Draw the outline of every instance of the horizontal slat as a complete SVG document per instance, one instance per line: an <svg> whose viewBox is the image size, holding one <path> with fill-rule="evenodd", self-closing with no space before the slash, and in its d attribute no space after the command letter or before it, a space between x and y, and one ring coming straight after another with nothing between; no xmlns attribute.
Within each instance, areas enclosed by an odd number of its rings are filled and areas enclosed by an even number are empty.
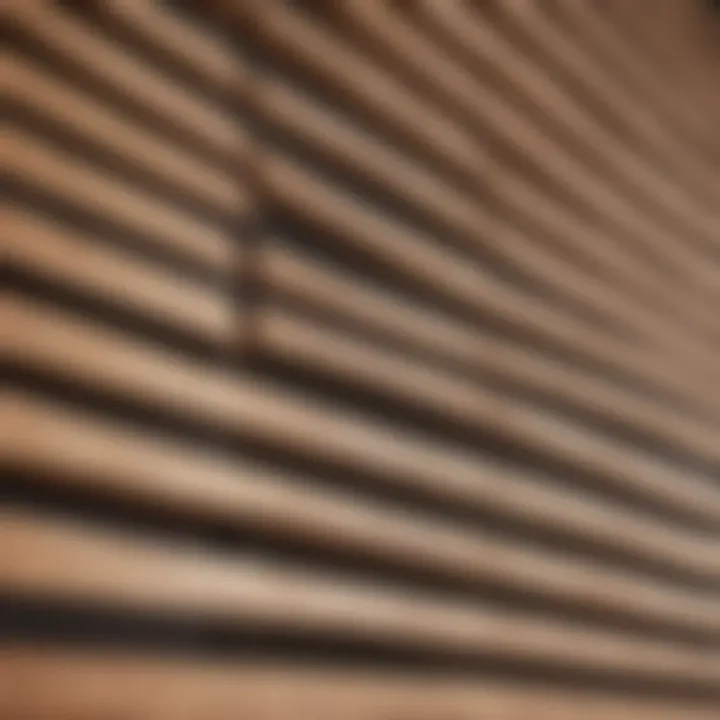
<svg viewBox="0 0 720 720"><path fill-rule="evenodd" d="M297 216L331 233L346 246L443 297L448 298L480 317L492 315L534 337L540 336L575 355L580 354L596 365L604 365L622 373L634 375L641 383L653 382L656 386L704 410L715 419L718 415L718 400L708 397L705 383L696 376L688 377L687 370L677 357L658 358L658 354L630 347L609 337L600 337L578 322L558 315L554 310L514 291L491 276L480 267L475 267L436 243L429 237L391 220L371 206L355 200L298 163L285 157L267 152L261 168L269 195Z"/></svg>
<svg viewBox="0 0 720 720"><path fill-rule="evenodd" d="M145 196L131 185L119 181L66 152L54 149L46 142L21 129L7 128L4 135L6 145L5 162L10 175L52 197L56 197L109 219L151 240L157 247L196 263L200 267L227 273L232 261L232 241L222 230L220 222L215 226L203 223L182 209Z"/></svg>
<svg viewBox="0 0 720 720"><path fill-rule="evenodd" d="M329 311L342 320L385 335L388 341L413 348L430 358L441 358L466 369L465 376L477 373L478 378L492 385L498 377L542 393L547 397L565 400L599 413L612 422L627 422L630 428L648 428L649 433L656 432L668 443L678 442L676 431L694 447L684 446L687 451L705 453L713 450L714 431L683 417L673 422L671 413L561 364L551 362L512 344L485 335L474 328L412 305L374 287L365 287L347 274L329 272L328 268L278 241L267 240L263 262L264 279L270 289L291 304L307 305ZM591 515L564 505L560 497L546 505L565 511L561 522L568 528L577 514L583 518L577 528L630 542L630 546L654 557L678 563L678 567L692 563L698 556L698 548L684 543L682 536L668 537L669 528L652 530L638 515L622 519L619 509L609 510L606 515L596 505ZM537 512L547 504L536 501ZM704 450L694 446L694 442L702 442ZM715 572L720 574L720 564L715 563Z"/></svg>
<svg viewBox="0 0 720 720"><path fill-rule="evenodd" d="M571 403L579 410L599 415L603 420L635 432L645 433L667 446L714 466L720 464L720 449L717 442L717 430L713 427L676 414L650 401L635 397L587 374L525 351L517 345L482 333L472 326L407 302L375 286L363 284L349 274L334 270L277 240L268 238L264 247L264 279L271 291L293 303L304 302L373 331L384 333L388 339L418 350L414 355L419 360L423 356L432 363L435 358L445 359L455 368L459 362L482 383L492 385L497 377L549 398Z"/></svg>
<svg viewBox="0 0 720 720"><path fill-rule="evenodd" d="M524 203L522 210L537 234L566 238L575 249L582 245L600 253L604 260L609 259L613 286L620 280L625 293L642 296L648 308L638 308L619 295L616 288L609 289L593 275L578 271L576 267L549 252L539 244L489 214L474 198L455 189L432 174L425 167L339 119L295 90L287 80L265 76L257 94L257 106L267 120L290 135L311 143L333 162L341 164L348 172L374 183L383 191L411 205L415 212L446 228L470 252L480 256L487 251L487 237L503 238L492 247L492 253L504 259L537 282L542 282L552 293L581 304L594 315L602 315L607 322L624 326L626 331L677 346L677 335L687 336L687 320L683 312L681 322L668 323L668 313L677 314L677 302L670 303L646 268L607 254L605 238L546 201L530 185L508 180L514 190L507 195ZM493 182L505 174L501 168L493 171Z"/></svg>
<svg viewBox="0 0 720 720"><path fill-rule="evenodd" d="M179 127L192 138L221 157L223 153L235 154L238 128L237 120L223 108L209 105L206 100L196 97L157 69L123 50L121 46L105 39L102 35L47 0L29 0L21 3L10 3L4 11L11 26L36 39L49 51L70 62L92 78L138 103L171 126Z"/></svg>
<svg viewBox="0 0 720 720"><path fill-rule="evenodd" d="M43 70L30 59L12 51L4 60L10 67L4 75L10 100L32 110L47 121L98 145L149 173L166 185L197 197L213 210L230 218L248 201L239 188L240 178L212 167L132 122L129 118L110 109L70 83ZM246 150L247 142L238 129L233 151L239 159Z"/></svg>
<svg viewBox="0 0 720 720"><path fill-rule="evenodd" d="M717 282L713 275L707 274L703 256L695 252L689 242L691 236L686 218L674 234L668 227L669 220L657 216L657 206L650 215L642 211L640 202L634 201L621 186L629 181L630 169L625 167L606 182L599 176L586 155L587 149L602 144L601 161L606 164L616 155L607 141L585 144L583 157L575 158L543 131L540 124L514 110L507 97L492 92L463 66L451 62L420 34L380 2L365 2L343 3L352 31L363 31L363 37L372 55L382 54L398 66L398 72L419 79L435 104L427 103L426 114L433 112L434 105L454 108L465 117L465 126L488 129L542 170L542 178L537 184L549 181L574 196L606 222L611 219L616 223L615 234L620 233L626 243L642 242L646 253L664 255L670 269L683 269L692 283L698 284L698 277L707 277L709 282ZM491 67L502 68L502 72L511 73L514 67L506 56L497 57L499 50L496 36L488 27L468 25L475 35L475 47L483 49L485 63L492 59ZM641 193L657 197L660 209L671 204L666 192L648 186L649 182L659 183L654 176L642 173ZM484 182L491 188L502 189L502 181L497 178L496 164L491 161L482 169ZM531 83L549 101L548 94L537 77ZM699 215L681 203L695 224ZM553 102L553 122L561 111L557 102ZM576 134L581 130L576 118L571 124L571 131ZM697 233L715 232L715 227L703 226ZM686 295L691 298L697 287L689 287ZM498 139L493 136L488 141L498 144ZM465 132L461 125L456 127L456 132ZM633 170L638 163L629 163Z"/></svg>
<svg viewBox="0 0 720 720"><path fill-rule="evenodd" d="M197 419L242 436L259 437L273 445L383 477L385 482L464 505L496 508L501 512L530 519L540 516L561 527L569 525L573 529L597 526L600 503L574 499L569 492L548 493L534 479L491 465L474 453L460 451L395 428L387 428L381 420L370 421L353 413L331 410L288 393L277 392L254 381L179 359L173 354L132 341L98 326L72 317L26 299L8 298L3 303L4 354L27 368L44 369L64 377L79 379L90 387L105 388L142 403L158 404L182 418ZM694 548L692 563L708 569L717 567L716 545L705 539ZM608 507L610 517L621 510ZM609 523L610 538L614 535L613 523Z"/></svg>
<svg viewBox="0 0 720 720"><path fill-rule="evenodd" d="M569 663L575 666L706 683L716 682L720 674L720 660L712 650L689 650L550 621L540 622L519 614L448 601L443 603L414 594L341 581L331 576L239 555L233 557L208 554L191 546L161 546L139 536L91 528L69 521L45 519L7 511L0 515L0 538L7 551L0 558L0 581L15 591L71 600L100 602L115 607L163 611L170 614L196 613L230 623L247 622L355 637L360 622L364 636L414 649L470 653L493 652L535 661Z"/></svg>
<svg viewBox="0 0 720 720"><path fill-rule="evenodd" d="M7 679L7 691L0 696L0 712L9 717L31 717L35 720L73 720L79 717L101 717L111 709L120 717L141 717L150 714L157 717L191 720L224 720L228 717L262 718L266 720L364 720L371 718L413 718L476 717L478 713L503 720L577 720L578 716L592 720L678 720L714 720L716 709L695 703L588 692L531 687L509 682L484 680L481 685L467 681L400 675L357 670L352 672L279 663L257 667L241 661L201 661L145 657L126 652L101 653L78 650L61 650L40 646L9 646L0 650L0 674ZM31 686L40 692L27 692Z"/></svg>
<svg viewBox="0 0 720 720"><path fill-rule="evenodd" d="M6 258L14 267L26 269L49 280L130 309L140 315L190 332L208 340L221 341L229 337L237 318L230 295L208 287L201 287L150 264L144 263L90 234L63 225L19 205L7 204L2 213L7 235L5 248Z"/></svg>
<svg viewBox="0 0 720 720"><path fill-rule="evenodd" d="M605 8L597 8L623 42L642 54L644 63L651 68L656 77L662 77L668 87L677 86L687 106L696 109L705 128L705 145L715 162L716 166L720 165L720 149L714 141L714 129L720 117L720 101L712 92L708 94L707 90L715 85L717 67L717 35L712 10L713 3L699 2L689 5L681 0L662 0L654 14L652 24L645 21L640 8L611 0Z"/></svg>
<svg viewBox="0 0 720 720"><path fill-rule="evenodd" d="M531 3L508 3L498 6L503 18L498 24L517 48L531 47L534 54L539 51L542 65L552 72L556 82L565 82L568 77L572 79L571 91L582 87L582 100L610 125L618 128L617 136L621 139L626 138L636 149L645 148L648 155L666 160L676 177L683 179L692 190L705 199L710 209L719 197L714 180L716 172L706 155L700 153L669 127L662 113L655 112L616 78L605 64L596 60L583 42L582 34L569 32L548 17L542 6ZM433 13L438 31L444 28L452 32L453 42L458 43L467 34L452 17ZM466 44L468 53L472 49Z"/></svg>
<svg viewBox="0 0 720 720"><path fill-rule="evenodd" d="M324 372L367 390L374 390L386 398L394 398L432 416L436 415L471 431L490 433L515 446L562 463L575 470L601 478L605 485L661 505L670 511L679 510L720 521L720 492L710 479L669 468L650 454L592 433L551 411L534 409L522 402L502 395L471 381L459 378L449 372L428 367L341 333L325 330L319 325L302 320L299 316L267 308L262 318L256 321L255 338L262 352Z"/></svg>
<svg viewBox="0 0 720 720"><path fill-rule="evenodd" d="M671 175L662 174L651 165L659 158L654 155L647 159L638 155L636 146L619 144L594 117L575 102L574 98L560 88L544 69L527 60L488 23L473 22L473 17L460 3L426 0L418 5L419 11L429 11L432 21L427 28L442 27L451 32L453 41L462 43L485 68L491 68L509 81L512 90L502 95L506 99L512 98L522 100L525 118L538 126L556 127L559 137L564 135L567 141L576 140L575 148L584 154L578 158L588 170L610 171L617 185L633 188L640 205L647 204L647 208L660 218L666 215L684 224L685 228L704 237L715 232L710 224L706 207ZM464 67L458 63L454 67L455 72Z"/></svg>
<svg viewBox="0 0 720 720"><path fill-rule="evenodd" d="M616 69L618 81L627 83L642 97L648 98L657 113L672 121L675 132L679 130L684 141L690 145L695 145L714 166L719 158L715 132L708 133L707 115L694 111L695 102L679 101L685 91L682 86L675 83L668 83L665 75L658 72L657 67L646 54L623 39L621 32L588 1L562 0L556 4L556 17L567 24L572 32L583 39L588 50L597 49L605 60L611 62Z"/></svg>
<svg viewBox="0 0 720 720"><path fill-rule="evenodd" d="M5 645L0 649L0 715L59 719L93 715L284 719L443 716L617 720L621 716L709 719L708 705L685 706L679 695L716 698L720 681L720 485L716 296L718 285L717 149L708 139L702 87L684 50L657 48L663 34L621 28L639 21L639 11L563 0L541 7L519 0L481 8L456 0L354 0L322 8L279 0L193 4L192 11L148 0L71 3L29 0L6 7L14 47L6 59L17 118L30 121L5 133L15 198L8 207L12 288L0 302L0 361L22 385L5 394L0 412L0 472L9 469L13 483L0 516L0 579L6 604L41 598L53 624L69 602L78 616L106 613L111 625L92 635L97 646L121 641L168 648L160 619L199 629L181 652L222 650L227 662ZM265 632L307 652L333 647L369 662L406 657L404 676L258 664L244 633L263 645ZM227 338L244 300L250 300L249 333L237 362L207 362L179 348ZM479 673L473 682L409 674L414 660ZM254 213L279 235L259 234L247 245L237 222ZM251 287L232 288L248 257ZM136 637L153 617L163 637ZM604 116L627 99L618 123ZM522 684L482 676L511 673ZM518 462L497 459L515 447ZM558 66L581 55L577 70ZM636 139L654 121L648 142Z"/></svg>
<svg viewBox="0 0 720 720"><path fill-rule="evenodd" d="M61 650L40 646L5 646L0 653L0 675L7 679L7 689L0 697L0 710L6 717L31 717L35 720L72 720L79 717L102 717L111 710L119 717L182 717L186 720L224 720L229 717L261 718L268 720L366 720L370 718L413 718L476 717L478 713L503 720L576 720L580 717L590 720L714 720L716 709L694 703L598 693L523 686L517 683L484 680L481 685L466 681L390 674L357 670L352 672L279 663L257 667L241 661L198 661L164 658L150 658L127 652L102 653L79 650Z"/></svg>
<svg viewBox="0 0 720 720"><path fill-rule="evenodd" d="M401 82L395 81L373 63L301 16L277 3L267 3L262 14L253 17L250 25L255 36L267 42L275 54L288 56L298 67L312 74L354 103L384 122L434 156L436 165L440 163L469 182L485 186L487 175L495 165L491 156L477 140L409 91ZM663 253L669 247L673 250L675 240L668 235L661 246L659 241L665 232L663 228L648 228L632 206L613 195L613 203L622 205L618 221L622 227L628 221L638 232L651 239L648 250ZM683 266L689 272L705 272L700 263L690 260L686 253L672 251L672 259L666 258L666 269L675 278ZM598 202L595 195L586 193L588 202L593 206ZM571 185L578 190L585 186L572 178ZM604 206L599 210L604 223L608 216ZM558 164L553 155L550 164L554 167Z"/></svg>
<svg viewBox="0 0 720 720"><path fill-rule="evenodd" d="M216 23L211 23L218 32L211 37L195 24L185 18L178 12L169 12L152 0L108 0L92 10L103 13L116 27L130 30L135 37L142 38L147 45L176 63L180 64L199 78L210 88L226 91L239 88L245 80L251 80L248 66L232 42L222 36L222 13L218 12Z"/></svg>
<svg viewBox="0 0 720 720"><path fill-rule="evenodd" d="M490 580L526 593L538 592L545 597L663 623L667 625L720 636L717 601L630 574L537 549L527 542L499 539L477 528L472 532L381 505L338 490L316 489L297 476L269 469L237 458L186 447L117 423L106 422L64 409L47 400L16 394L5 399L3 410L7 422L0 459L11 467L38 472L61 486L78 487L188 514L206 516L218 522L248 525L289 539L310 541L315 547L351 552L471 584Z"/></svg>

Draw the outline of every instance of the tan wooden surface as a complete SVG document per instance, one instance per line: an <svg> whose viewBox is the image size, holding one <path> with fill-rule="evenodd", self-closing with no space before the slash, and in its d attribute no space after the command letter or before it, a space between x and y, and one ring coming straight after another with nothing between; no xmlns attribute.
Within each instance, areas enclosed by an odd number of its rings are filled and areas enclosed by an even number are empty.
<svg viewBox="0 0 720 720"><path fill-rule="evenodd" d="M266 720L491 720L575 720L580 717L596 720L625 720L633 717L654 720L715 720L715 709L669 701L660 702L631 696L618 698L591 692L563 692L508 683L486 682L480 687L468 682L427 678L422 680L362 671L348 672L283 665L259 667L241 663L195 663L173 659L148 658L127 653L98 653L38 647L5 648L0 655L0 676L5 680L0 698L0 710L13 717L37 720L75 720L79 718L156 718L164 720L226 720L239 717Z"/></svg>
<svg viewBox="0 0 720 720"><path fill-rule="evenodd" d="M191 517L204 517L231 526L248 526L276 536L302 540L322 549L330 543L336 552L350 551L451 579L463 579L468 583L490 580L521 592L568 601L578 606L617 613L710 635L720 635L720 625L715 598L700 596L667 583L634 577L630 572L580 562L549 551L538 551L531 543L503 540L479 529L460 529L440 520L426 519L339 491L318 490L303 484L303 476L273 471L258 464L187 447L140 432L123 423L103 423L41 400L17 394L6 402L4 410L8 429L4 434L3 459L13 466L41 473L61 488L69 485L119 499L130 499L150 507L169 508Z"/></svg>
<svg viewBox="0 0 720 720"><path fill-rule="evenodd" d="M4 549L0 562L0 582L18 592L98 604L114 608L163 612L170 617L187 612L232 625L238 622L353 638L358 634L411 649L449 653L496 653L506 657L649 677L698 682L711 687L720 679L720 656L710 648L693 648L625 636L620 633L573 626L553 619L536 620L518 613L455 600L440 601L406 590L337 578L328 574L246 555L212 554L190 543L164 545L138 534L91 528L71 521L37 518L19 511L0 514L0 537Z"/></svg>
<svg viewBox="0 0 720 720"><path fill-rule="evenodd" d="M705 720L718 717L720 678L720 296L720 94L716 93L720 23L699 0L499 0L484 3L455 0L304 2L237 0L173 5L149 0L61 3L48 0L8 0L1 4L11 43L0 64L12 111L1 142L12 194L1 215L11 289L0 300L0 362L17 384L0 394L0 606L10 610L0 638L0 719L35 720ZM248 634L284 639L306 655L336 640L360 665L291 660L280 642L261 660L241 645ZM150 618L200 629L198 637L154 638L143 652L133 638ZM213 654L206 628L230 641L223 660ZM55 628L70 606L79 625ZM91 624L97 611L111 618L104 630ZM394 670L382 664L385 653L402 658Z"/></svg>
<svg viewBox="0 0 720 720"><path fill-rule="evenodd" d="M394 482L458 501L476 503L518 497L517 489L509 487L514 474L503 469L504 483L494 483L492 465L473 453L444 447L442 442L427 442L407 431L386 432L381 421L368 420L359 415L340 411L323 410L321 406L225 372L210 371L198 363L178 359L172 352L146 345L26 299L8 297L3 303L6 354L20 364L56 373L61 377L79 378L90 387L103 388L143 403L158 405L171 412L240 434L268 437L278 444L352 467L362 468ZM693 511L712 520L714 509L698 504ZM529 486L520 494L526 507L533 508L528 500ZM708 562L716 563L715 549L707 546Z"/></svg>

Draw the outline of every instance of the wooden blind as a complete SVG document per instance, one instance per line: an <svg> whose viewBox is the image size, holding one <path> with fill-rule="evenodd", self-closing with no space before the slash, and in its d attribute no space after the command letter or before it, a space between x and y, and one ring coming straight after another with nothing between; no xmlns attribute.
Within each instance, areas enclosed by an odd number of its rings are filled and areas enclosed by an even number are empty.
<svg viewBox="0 0 720 720"><path fill-rule="evenodd" d="M7 291L2 300L2 367L9 380L1 405L0 612L0 715L9 718L346 720L710 719L720 711L720 195L719 18L700 0L637 2L574 0L225 0L205 3L144 0L11 0L3 5L10 43L2 62L10 103L3 143L9 179L5 213Z"/></svg>

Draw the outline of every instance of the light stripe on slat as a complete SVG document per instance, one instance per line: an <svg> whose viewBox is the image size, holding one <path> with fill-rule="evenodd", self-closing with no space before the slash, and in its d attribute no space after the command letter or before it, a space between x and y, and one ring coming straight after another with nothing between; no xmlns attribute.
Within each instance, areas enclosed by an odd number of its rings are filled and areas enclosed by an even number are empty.
<svg viewBox="0 0 720 720"><path fill-rule="evenodd" d="M44 46L61 57L69 59L86 73L108 86L116 89L149 109L159 117L165 117L168 123L180 127L191 136L218 153L234 153L238 121L220 107L211 107L201 99L194 97L180 85L170 80L150 65L142 62L115 43L104 40L100 34L46 0L28 0L21 3L11 3L5 12L11 27L16 27L42 42Z"/></svg>
<svg viewBox="0 0 720 720"><path fill-rule="evenodd" d="M560 462L583 473L601 477L607 485L661 505L671 511L677 509L713 519L720 524L720 491L708 477L704 478L668 467L648 453L597 435L550 411L531 408L521 401L503 396L468 380L458 378L449 372L426 367L409 359L340 333L324 330L321 326L276 309L266 308L261 319L256 320L256 340L264 353L327 373L339 379L415 407L431 416L435 415L473 431L493 434L505 441Z"/></svg>
<svg viewBox="0 0 720 720"><path fill-rule="evenodd" d="M644 53L626 42L603 14L593 7L593 3L571 0L560 0L556 5L556 17L562 18L562 22L568 23L573 33L583 38L589 48L596 47L605 58L612 58L615 68L623 68L622 74L618 74L619 81L631 83L634 89L649 98L655 108L669 118L681 132L685 141L693 143L715 167L718 156L714 136L707 133L708 128L701 116L691 110L693 103L678 102L678 93L684 92L682 87L667 84L664 77L652 67ZM512 0L517 4L530 6L523 0Z"/></svg>
<svg viewBox="0 0 720 720"><path fill-rule="evenodd" d="M663 174L651 166L645 158L638 156L636 147L619 144L591 114L584 111L567 92L555 83L548 72L527 60L488 23L473 23L471 14L463 11L459 2L439 2L435 0L426 0L420 5L432 12L433 25L450 24L455 42L464 42L466 48L474 50L474 57L488 67L495 69L511 82L514 94L520 96L525 104L530 100L540 112L526 115L528 122L556 125L561 134L580 139L584 151L590 153L579 159L591 170L596 163L603 173L605 165L612 172L615 183L626 183L640 192L639 198L660 217L667 213L690 230L704 236L713 231L708 222L707 210L692 193L670 175Z"/></svg>
<svg viewBox="0 0 720 720"><path fill-rule="evenodd" d="M32 60L12 52L5 61L9 63L9 70L5 75L7 86L11 101L19 102L56 124L111 150L141 168L148 170L166 184L196 196L218 212L233 215L246 200L238 188L238 180L220 170L216 170L158 136L154 136L127 118L96 101L88 94L74 87L70 83L43 70ZM247 142L238 128L233 151L240 157L245 150Z"/></svg>
<svg viewBox="0 0 720 720"><path fill-rule="evenodd" d="M268 120L285 131L310 142L333 161L339 162L351 172L377 183L382 189L412 204L417 211L444 225L472 251L482 249L488 238L497 238L492 250L535 278L546 283L553 291L567 296L615 322L625 324L636 334L662 339L676 348L678 334L686 336L688 325L687 313L682 313L679 322L667 324L668 313L677 315L678 303L665 292L661 293L655 277L641 264L628 262L626 257L607 253L607 237L578 222L548 202L527 185L513 181L512 198L524 198L524 210L536 233L548 233L554 240L565 237L576 252L580 244L610 267L614 284L619 274L624 291L644 298L652 312L629 304L614 291L608 291L597 279L597 274L580 273L570 264L543 250L542 246L491 216L473 199L439 180L422 166L338 119L294 90L288 82L266 75L258 92L258 107Z"/></svg>
<svg viewBox="0 0 720 720"><path fill-rule="evenodd" d="M213 555L191 545L163 546L137 535L86 527L77 522L35 517L26 513L4 511L0 516L0 538L6 551L0 558L0 581L17 592L38 594L70 600L99 602L114 607L161 611L171 615L198 614L232 623L249 622L355 637L360 622L365 636L419 650L471 653L494 652L541 662L566 663L581 667L712 684L720 674L720 659L714 651L684 649L550 621L539 622L524 615L456 602L438 602L424 597L367 584L346 582L332 576L241 555Z"/></svg>
<svg viewBox="0 0 720 720"><path fill-rule="evenodd" d="M27 269L49 279L131 309L138 314L191 332L203 338L218 341L227 338L237 319L230 295L209 287L200 287L154 265L142 262L83 231L63 225L21 206L8 204L2 213L7 235L5 250L7 259L15 266Z"/></svg>
<svg viewBox="0 0 720 720"><path fill-rule="evenodd" d="M484 506L532 520L541 515L559 526L585 527L585 515L589 513L588 527L601 504L573 498L569 492L550 493L532 478L486 463L479 455L443 445L353 413L325 408L288 392L278 392L253 380L206 368L196 363L182 361L174 354L134 342L98 326L54 310L29 299L7 298L3 303L4 354L29 369L35 368L83 381L87 386L108 389L137 402L159 404L180 418L197 419L244 437L259 437L275 445L341 465L374 474L399 487L470 506ZM717 552L711 542L697 544L693 562L716 568Z"/></svg>
<svg viewBox="0 0 720 720"><path fill-rule="evenodd" d="M338 240L446 298L450 298L479 316L491 314L534 336L540 335L573 353L580 353L595 364L600 364L653 383L704 410L713 418L718 414L717 400L707 396L706 384L699 377L688 377L687 368L675 357L659 358L657 353L652 354L597 335L579 323L563 317L529 297L524 297L495 279L479 267L474 267L424 236L392 221L369 205L356 201L295 161L267 152L261 170L270 196L297 215L333 233Z"/></svg>
<svg viewBox="0 0 720 720"><path fill-rule="evenodd" d="M584 99L591 98L592 106L599 109L604 119L611 118L613 123L622 125L620 138L627 137L635 148L647 148L647 155L657 158L665 158L676 177L680 178L712 208L718 200L718 190L714 187L716 172L707 161L707 157L682 140L663 120L662 114L654 112L610 73L605 65L596 61L588 51L581 35L565 31L556 23L551 22L541 6L526 3L521 12L517 3L504 3L497 8L503 13L503 30L515 47L521 49L529 43L536 50L540 51L542 65L552 71L556 82L563 83L563 78L569 77L584 88ZM456 15L437 14L436 29L446 28L456 44L468 33L455 21ZM467 45L467 50L474 53L475 49Z"/></svg>
<svg viewBox="0 0 720 720"><path fill-rule="evenodd" d="M372 286L364 285L351 275L337 270L332 271L321 263L275 239L267 238L264 248L264 280L272 291L292 302L309 302L312 307L331 310L333 314L385 334L389 338L416 349L430 360L439 357L465 366L467 372L492 385L493 377L504 378L531 391L539 391L548 397L570 402L578 408L597 413L607 421L647 433L664 444L712 464L720 463L720 449L717 443L718 428L677 414L581 371L551 361L526 351L514 344L488 335L469 325L401 300L388 292Z"/></svg>
<svg viewBox="0 0 720 720"><path fill-rule="evenodd" d="M11 178L15 178L52 196L111 219L121 226L140 233L165 251L179 255L203 268L226 272L232 259L232 241L221 229L220 222L216 227L203 223L180 208L146 197L132 186L112 178L85 162L63 151L58 151L44 141L20 129L10 128L3 133L6 146L5 159Z"/></svg>
<svg viewBox="0 0 720 720"><path fill-rule="evenodd" d="M596 173L589 171L585 162L577 162L558 145L545 136L537 125L512 110L504 98L492 93L461 66L451 63L408 25L396 17L380 2L343 3L343 9L350 13L349 21L353 30L362 29L371 53L383 53L401 66L404 71L422 79L436 103L452 103L475 125L489 127L542 168L543 175L581 199L587 207L593 209L603 218L613 218L620 228L628 228L628 242L641 241L647 252L661 256L667 267L674 272L682 268L687 277L697 283L698 273L705 273L704 258L694 254L691 248L668 231L667 223L642 213L626 195L615 191L616 181L610 185L599 180ZM482 168L482 174L492 181L494 168L492 162ZM425 116L433 116L433 105L425 103ZM488 44L483 32L477 40L478 47ZM456 125L455 132L466 136L462 127ZM603 148L608 155L611 151L606 143ZM473 142L472 136L468 135L468 145Z"/></svg>
<svg viewBox="0 0 720 720"><path fill-rule="evenodd" d="M190 720L225 720L229 717L262 718L266 720L363 720L379 718L411 718L429 720L440 718L474 718L478 715L505 720L576 720L581 717L590 720L716 720L714 707L680 700L643 698L579 690L531 687L513 682L484 679L481 683L464 680L432 678L357 670L352 671L278 663L261 667L242 661L217 661L151 657L118 651L101 653L78 649L58 649L40 645L24 646L9 645L0 650L0 674L7 679L7 691L0 696L0 711L7 717L31 717L35 720L51 720L105 716L110 708L119 717L157 717ZM43 691L29 693L29 686Z"/></svg>
<svg viewBox="0 0 720 720"><path fill-rule="evenodd" d="M225 42L210 38L179 13L169 12L151 0L111 0L98 6L97 11L106 13L113 22L130 29L157 50L181 63L195 74L203 77L210 88L237 89L244 79L249 79L249 68L229 41ZM221 18L218 14L218 28Z"/></svg>
<svg viewBox="0 0 720 720"><path fill-rule="evenodd" d="M413 96L389 80L387 76L350 52L346 46L341 46L330 37L299 17L274 4L267 4L262 14L252 20L252 27L261 30L261 34L272 46L274 52L289 54L293 61L304 64L325 81L333 84L335 91L344 93L399 129L414 136L419 144L433 149L436 158L444 158L444 162L478 180L484 177L490 159L483 154L478 143L458 133L456 125L450 121L434 122L429 120L437 116ZM706 362L694 369L693 374L715 372L714 366ZM687 364L687 355L674 353L681 366ZM679 374L686 375L689 371L680 369ZM673 265L673 275L677 266Z"/></svg>
<svg viewBox="0 0 720 720"><path fill-rule="evenodd" d="M536 549L529 543L495 538L479 529L469 531L386 507L338 490L316 489L291 474L271 470L237 458L185 447L118 423L101 421L55 405L52 401L17 394L5 400L3 410L8 421L0 457L12 467L39 472L61 486L73 486L211 518L224 523L240 523L291 538L308 539L320 549L330 542L334 551L349 550L469 583L491 580L525 593L536 592L581 606L651 619L669 626L720 636L716 601L661 583Z"/></svg>

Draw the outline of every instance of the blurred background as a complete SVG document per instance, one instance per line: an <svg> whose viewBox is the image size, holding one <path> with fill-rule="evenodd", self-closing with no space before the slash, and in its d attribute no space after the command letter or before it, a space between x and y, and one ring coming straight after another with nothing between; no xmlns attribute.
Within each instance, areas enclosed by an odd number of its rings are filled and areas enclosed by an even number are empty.
<svg viewBox="0 0 720 720"><path fill-rule="evenodd" d="M720 16L710 0L56 0L5 0L9 44L2 65L10 100L3 146L9 180L5 213L7 290L2 301L2 369L8 380L0 407L0 716L12 720L706 720L720 717Z"/></svg>

